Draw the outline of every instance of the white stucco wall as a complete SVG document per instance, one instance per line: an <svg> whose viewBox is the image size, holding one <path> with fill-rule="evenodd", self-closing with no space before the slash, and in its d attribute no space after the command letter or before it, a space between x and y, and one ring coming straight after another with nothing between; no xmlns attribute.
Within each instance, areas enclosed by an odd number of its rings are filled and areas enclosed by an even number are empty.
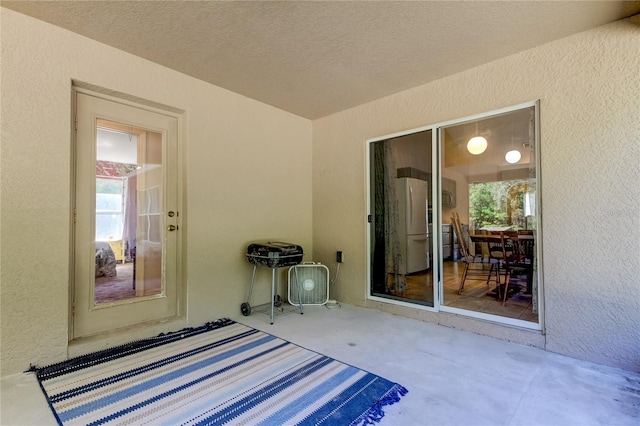
<svg viewBox="0 0 640 426"><path fill-rule="evenodd" d="M161 326L171 330L186 324L195 325L220 317L237 316L241 302L246 300L252 270L243 255L250 240L276 238L301 244L309 255L312 251L311 154L311 121L211 85L48 24L1 8L1 132L1 347L2 375L23 371L32 363L42 365L62 360L75 351L68 346L70 261L71 115L71 89L72 79L184 110L186 201L182 231L186 238L183 278L187 279L185 320ZM254 301L268 301L270 271L260 271L258 279L268 281L258 286ZM76 348L75 352L130 340L134 334L130 333ZM136 333L149 335L156 331L147 329Z"/></svg>
<svg viewBox="0 0 640 426"><path fill-rule="evenodd" d="M636 16L561 40L318 120L313 123L314 260L333 264L336 250L344 250L346 260L340 271L340 278L332 296L344 302L377 308L395 313L546 348L551 351L640 372L640 150L640 17ZM449 315L367 301L366 264L366 139L509 106L540 98L542 238L546 335Z"/></svg>

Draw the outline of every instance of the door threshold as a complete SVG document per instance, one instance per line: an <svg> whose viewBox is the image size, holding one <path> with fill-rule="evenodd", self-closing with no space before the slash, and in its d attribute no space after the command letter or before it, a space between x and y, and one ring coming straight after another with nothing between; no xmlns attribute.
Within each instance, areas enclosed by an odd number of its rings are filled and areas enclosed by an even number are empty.
<svg viewBox="0 0 640 426"><path fill-rule="evenodd" d="M182 317L172 317L163 319L142 323L129 326L89 336L84 336L72 339L68 344L67 355L71 358L129 343L133 341L157 336L161 333L165 333L179 330L188 326L186 319Z"/></svg>

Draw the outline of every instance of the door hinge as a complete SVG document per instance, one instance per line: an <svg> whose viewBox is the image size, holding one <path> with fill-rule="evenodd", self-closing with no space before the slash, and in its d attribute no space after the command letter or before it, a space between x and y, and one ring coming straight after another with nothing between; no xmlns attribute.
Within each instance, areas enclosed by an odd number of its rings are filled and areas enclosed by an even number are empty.
<svg viewBox="0 0 640 426"><path fill-rule="evenodd" d="M78 117L76 114L75 118L74 123L75 121L75 130L78 130Z"/></svg>
<svg viewBox="0 0 640 426"><path fill-rule="evenodd" d="M368 223L372 223L373 219L372 221L372 215L368 215L367 218Z"/></svg>
<svg viewBox="0 0 640 426"><path fill-rule="evenodd" d="M78 209L74 208L73 213L73 223L75 224L77 220L77 210Z"/></svg>

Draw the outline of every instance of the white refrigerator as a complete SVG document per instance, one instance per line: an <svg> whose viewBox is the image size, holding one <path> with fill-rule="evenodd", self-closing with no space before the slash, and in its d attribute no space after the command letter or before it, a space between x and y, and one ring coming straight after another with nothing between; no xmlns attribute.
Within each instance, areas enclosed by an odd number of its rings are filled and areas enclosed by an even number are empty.
<svg viewBox="0 0 640 426"><path fill-rule="evenodd" d="M401 259L398 272L402 274L409 274L429 269L429 243L428 210L428 181L412 178L397 178L397 187L400 249Z"/></svg>

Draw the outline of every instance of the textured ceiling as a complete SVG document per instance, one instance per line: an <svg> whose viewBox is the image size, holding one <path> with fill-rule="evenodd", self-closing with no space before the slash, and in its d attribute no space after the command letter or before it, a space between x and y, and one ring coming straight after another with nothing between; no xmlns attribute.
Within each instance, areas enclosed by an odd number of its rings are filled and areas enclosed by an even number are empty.
<svg viewBox="0 0 640 426"><path fill-rule="evenodd" d="M2 6L54 24L200 79L310 119L318 118L459 72L538 45L639 13L640 1L425 1L327 2L145 1L1 1Z"/></svg>

